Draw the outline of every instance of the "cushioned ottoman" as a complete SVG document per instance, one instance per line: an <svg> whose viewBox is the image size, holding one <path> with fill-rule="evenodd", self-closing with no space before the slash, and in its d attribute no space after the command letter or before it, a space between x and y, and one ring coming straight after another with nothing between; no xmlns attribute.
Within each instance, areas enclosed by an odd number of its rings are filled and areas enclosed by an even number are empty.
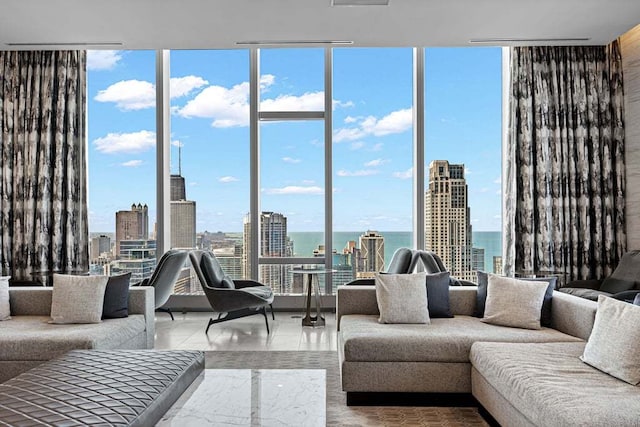
<svg viewBox="0 0 640 427"><path fill-rule="evenodd" d="M638 426L640 422L640 388L626 383L583 363L578 357L583 353L585 343L539 343L533 344L477 342L471 347L472 379L473 395L503 426L515 426Z"/></svg>
<svg viewBox="0 0 640 427"><path fill-rule="evenodd" d="M23 373L0 385L0 424L20 427L50 425L149 426L155 424L184 391L204 369L204 353L197 351L109 350L75 350Z"/></svg>

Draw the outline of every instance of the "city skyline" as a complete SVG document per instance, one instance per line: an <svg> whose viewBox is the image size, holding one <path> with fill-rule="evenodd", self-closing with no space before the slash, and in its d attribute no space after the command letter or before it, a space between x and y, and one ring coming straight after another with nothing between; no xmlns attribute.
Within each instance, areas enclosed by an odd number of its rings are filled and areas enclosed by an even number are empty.
<svg viewBox="0 0 640 427"><path fill-rule="evenodd" d="M334 49L333 169L334 173L334 231L377 229L393 231L411 231L412 176L412 49ZM171 51L172 102L172 173L178 172L178 147L182 150L182 171L191 200L198 200L196 231L242 232L242 218L249 208L247 98L248 50L230 51ZM114 225L109 214L138 199L148 204L151 224L155 223L155 115L154 106L155 51L103 51L90 53L88 78L89 178L90 232L112 232ZM501 50L489 48L430 49L426 50L426 163L438 157L464 164L469 178L469 199L474 212L472 220L475 230L500 230L500 194L501 122ZM321 231L324 225L322 147L323 123L286 123L261 123L261 210L282 212L289 217L290 231ZM322 97L323 49L266 49L261 56L261 109L315 109ZM359 209L348 209L354 197L359 197Z"/></svg>

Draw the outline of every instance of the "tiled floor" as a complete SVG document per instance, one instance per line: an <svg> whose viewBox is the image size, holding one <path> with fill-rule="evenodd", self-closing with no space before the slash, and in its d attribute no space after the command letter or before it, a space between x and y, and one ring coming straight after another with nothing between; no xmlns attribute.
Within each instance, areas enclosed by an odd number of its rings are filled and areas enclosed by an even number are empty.
<svg viewBox="0 0 640 427"><path fill-rule="evenodd" d="M263 315L257 315L212 325L206 335L205 331L209 318L215 314L207 312L174 313L175 320L171 321L169 314L158 312L156 316L156 332L155 349L217 350L236 351L328 351L337 349L335 313L325 313L326 327L301 327L301 313L275 312L275 321L269 316L269 325L272 333L267 334Z"/></svg>

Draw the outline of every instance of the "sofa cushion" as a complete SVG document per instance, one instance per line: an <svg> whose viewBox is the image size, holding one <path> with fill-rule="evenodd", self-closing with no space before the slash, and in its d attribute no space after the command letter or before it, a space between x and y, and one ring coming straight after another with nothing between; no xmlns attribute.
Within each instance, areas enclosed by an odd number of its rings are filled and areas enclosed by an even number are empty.
<svg viewBox="0 0 640 427"><path fill-rule="evenodd" d="M580 361L578 357L583 351L585 343L563 343L525 344L478 342L472 346L470 357L472 365L487 382L534 425L545 426L636 426L640 417L640 389L603 373Z"/></svg>
<svg viewBox="0 0 640 427"><path fill-rule="evenodd" d="M376 298L380 312L379 323L423 324L430 322L429 316L427 298L427 289L425 283L426 273L404 274L384 274L376 273L375 278Z"/></svg>
<svg viewBox="0 0 640 427"><path fill-rule="evenodd" d="M145 331L145 320L143 315L131 315L127 318L106 320L98 324L74 324L66 325L48 324L48 316L26 316L14 315L10 322L0 322L0 360L48 360L74 349L103 349L118 348Z"/></svg>
<svg viewBox="0 0 640 427"><path fill-rule="evenodd" d="M451 313L449 296L450 282L450 273L447 271L426 275L426 280L428 307L430 318L452 318L453 314Z"/></svg>
<svg viewBox="0 0 640 427"><path fill-rule="evenodd" d="M429 362L468 362L471 345L477 341L516 342L542 342L583 341L550 328L543 328L539 330L527 330L487 324L474 317L461 315L448 319L432 319L429 325L410 325L378 324L376 315L354 315L342 315L340 327L341 340L344 344L344 357L346 361L380 362L385 361Z"/></svg>
<svg viewBox="0 0 640 427"><path fill-rule="evenodd" d="M486 307L482 321L490 324L529 329L541 329L540 321L542 305L548 286L546 282L542 283L522 280L490 274L488 280Z"/></svg>
<svg viewBox="0 0 640 427"><path fill-rule="evenodd" d="M541 311L541 315L540 322L542 326L550 327L552 323L552 316L551 312L552 308L552 302L553 292L556 288L557 283L557 279L556 275L551 277L547 277L527 278L522 280L541 282L543 281L548 283L547 291L546 291ZM478 285L476 297L476 304L474 312L474 316L479 317L483 317L486 303L488 280L488 273L481 271L477 271Z"/></svg>
<svg viewBox="0 0 640 427"><path fill-rule="evenodd" d="M640 385L640 307L600 295L593 329L582 356L581 360L602 371L633 385Z"/></svg>
<svg viewBox="0 0 640 427"><path fill-rule="evenodd" d="M0 279L0 321L5 320L9 320L11 312L10 309L9 283L10 276L2 276Z"/></svg>
<svg viewBox="0 0 640 427"><path fill-rule="evenodd" d="M97 323L101 322L105 292L108 276L80 276L57 274L53 274L53 286L51 310L51 322L59 324L82 323Z"/></svg>

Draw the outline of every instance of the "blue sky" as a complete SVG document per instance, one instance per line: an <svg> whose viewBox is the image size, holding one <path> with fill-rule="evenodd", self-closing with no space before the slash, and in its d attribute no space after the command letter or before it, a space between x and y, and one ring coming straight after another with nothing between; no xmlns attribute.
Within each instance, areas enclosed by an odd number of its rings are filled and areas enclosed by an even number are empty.
<svg viewBox="0 0 640 427"><path fill-rule="evenodd" d="M410 231L412 226L412 49L334 49L333 169L334 223L335 231ZM248 99L249 57L247 50L220 51L171 51L172 143L172 173L178 173L178 145L182 153L182 173L187 183L187 198L197 202L197 231L242 231L242 218L249 208L249 156ZM148 203L152 228L155 220L155 51L94 51L89 53L88 70L89 192L90 231L114 231L116 210L128 209L132 203ZM443 159L466 166L472 222L475 231L500 230L501 88L501 52L499 48L431 48L426 50L426 160ZM285 213L291 231L321 231L324 224L323 121L299 122L269 122L260 124L261 148L261 208ZM310 110L323 109L323 49L267 49L260 51L261 103L262 110Z"/></svg>

